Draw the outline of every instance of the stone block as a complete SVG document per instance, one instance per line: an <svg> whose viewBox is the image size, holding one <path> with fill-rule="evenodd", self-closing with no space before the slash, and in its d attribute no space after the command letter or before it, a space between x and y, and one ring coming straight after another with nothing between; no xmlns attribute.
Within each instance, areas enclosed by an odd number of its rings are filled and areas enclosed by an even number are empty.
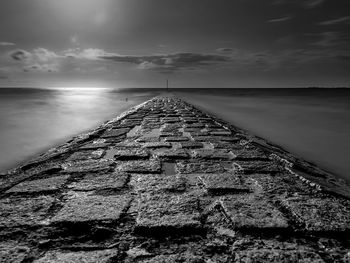
<svg viewBox="0 0 350 263"><path fill-rule="evenodd" d="M277 164L277 163L269 161L236 161L235 160L234 165L239 170L246 174L259 173L273 173L282 172L284 169L284 167Z"/></svg>
<svg viewBox="0 0 350 263"><path fill-rule="evenodd" d="M268 249L253 249L249 250L246 250L235 253L235 262L248 262L271 263L290 262L313 263L324 263L323 259L316 253L311 251L295 250Z"/></svg>
<svg viewBox="0 0 350 263"><path fill-rule="evenodd" d="M0 200L0 227L7 227L23 225L29 225L31 226L36 225L40 225L47 215L50 208L54 201L54 198L49 196L39 196L41 197L21 198L6 198Z"/></svg>
<svg viewBox="0 0 350 263"><path fill-rule="evenodd" d="M231 169L231 164L230 162L222 161L215 161L209 160L205 161L201 160L198 160L194 162L188 161L178 161L176 164L176 168L175 168L178 173L187 174L194 173L198 174L203 173L224 173Z"/></svg>
<svg viewBox="0 0 350 263"><path fill-rule="evenodd" d="M235 151L234 152L235 155L237 160L245 160L249 161L254 160L261 160L265 161L268 160L268 157L262 150L256 149L243 148L243 149Z"/></svg>
<svg viewBox="0 0 350 263"><path fill-rule="evenodd" d="M97 159L101 158L104 153L104 150L86 150L82 151L78 151L74 153L68 158L67 157L67 161L77 161L82 160Z"/></svg>
<svg viewBox="0 0 350 263"><path fill-rule="evenodd" d="M13 263L21 263L29 253L30 251L29 247L25 246L26 245L21 245L15 242L1 242L0 245L0 262Z"/></svg>
<svg viewBox="0 0 350 263"><path fill-rule="evenodd" d="M350 202L346 200L347 205L342 204L338 199L334 198L330 198L324 197L324 198L308 196L303 196L301 197L297 197L285 199L281 200L282 205L290 211L297 221L304 225L307 230L312 231L321 231L325 232L330 231L348 231L350 228Z"/></svg>
<svg viewBox="0 0 350 263"><path fill-rule="evenodd" d="M216 149L218 150L210 149L198 149L192 151L192 156L193 158L202 159L209 159L226 160L230 160L234 159L235 156L231 151L222 149Z"/></svg>
<svg viewBox="0 0 350 263"><path fill-rule="evenodd" d="M140 192L151 192L155 193L164 192L181 192L185 191L186 187L186 181L184 177L180 175L174 175L152 174L134 174L132 176L130 184L134 187L135 191Z"/></svg>
<svg viewBox="0 0 350 263"><path fill-rule="evenodd" d="M181 147L187 149L203 148L203 144L199 142L189 141L187 142L181 142Z"/></svg>
<svg viewBox="0 0 350 263"><path fill-rule="evenodd" d="M179 142L188 141L189 139L188 137L176 136L176 137L174 136L172 137L166 137L165 136L164 141L169 142Z"/></svg>
<svg viewBox="0 0 350 263"><path fill-rule="evenodd" d="M170 149L172 150L167 150L154 153L154 155L161 159L165 159L169 160L176 159L186 159L190 157L189 153L184 149L178 149L174 150Z"/></svg>
<svg viewBox="0 0 350 263"><path fill-rule="evenodd" d="M149 157L149 153L147 150L135 148L129 148L123 149L115 148L111 148L106 151L106 155L105 158L107 158L119 160L129 160L146 159Z"/></svg>
<svg viewBox="0 0 350 263"><path fill-rule="evenodd" d="M85 192L70 192L67 200L64 204L61 210L58 211L50 221L54 223L61 222L70 222L72 223L88 221L105 220L118 220L124 209L126 208L130 201L130 197L126 195L106 196L95 195L91 193Z"/></svg>
<svg viewBox="0 0 350 263"><path fill-rule="evenodd" d="M95 262L102 263L108 263L118 256L118 250L114 249L109 249L105 250L85 251L64 252L62 251L51 251L47 252L40 258L34 261L34 263L97 263Z"/></svg>
<svg viewBox="0 0 350 263"><path fill-rule="evenodd" d="M161 255L156 256L152 258L139 261L141 263L180 263L178 262L185 263L205 263L205 262L209 263L216 262L214 261L205 261L203 257L201 256L196 256L192 254L188 253L185 253L181 254Z"/></svg>
<svg viewBox="0 0 350 263"><path fill-rule="evenodd" d="M75 190L83 191L87 191L105 189L116 189L124 187L127 183L128 177L126 174L112 173L109 173L105 174L90 174L86 175L83 179L78 182L74 182L68 185L68 188Z"/></svg>
<svg viewBox="0 0 350 263"><path fill-rule="evenodd" d="M120 172L137 173L160 173L161 171L161 165L159 161L157 160L150 160L146 161L126 161L118 163L117 166L116 170Z"/></svg>
<svg viewBox="0 0 350 263"><path fill-rule="evenodd" d="M288 227L287 219L283 215L279 210L263 198L259 196L255 196L251 194L244 195L236 195L222 198L222 205L225 212L231 221L235 229L270 229L277 228L279 229Z"/></svg>
<svg viewBox="0 0 350 263"><path fill-rule="evenodd" d="M138 215L136 221L136 227L140 230L155 235L166 235L168 231L162 231L165 229L176 229L179 231L184 230L188 230L188 231L197 229L202 226L199 220L200 216L198 209L198 198L196 195L184 194L180 195L158 194L143 194L139 196L138 205Z"/></svg>
<svg viewBox="0 0 350 263"><path fill-rule="evenodd" d="M207 174L199 175L199 178L202 182L208 192L209 193L214 195L231 194L235 194L245 192L251 192L251 187L247 184L245 179L238 175L231 173L224 173L222 174Z"/></svg>
<svg viewBox="0 0 350 263"><path fill-rule="evenodd" d="M146 148L154 149L159 148L170 148L172 147L171 143L167 142L150 142L143 144L143 147Z"/></svg>
<svg viewBox="0 0 350 263"><path fill-rule="evenodd" d="M63 168L65 173L85 173L94 172L105 171L111 169L112 164L114 163L113 160L103 159L101 160L93 160L83 161L73 162L69 162L62 164L62 168Z"/></svg>
<svg viewBox="0 0 350 263"><path fill-rule="evenodd" d="M18 184L7 191L7 193L32 193L48 191L54 191L60 189L65 183L69 177L68 175L60 175L62 176L57 176L48 178L29 181L25 181Z"/></svg>
<svg viewBox="0 0 350 263"><path fill-rule="evenodd" d="M105 132L101 137L103 138L118 137L124 135L126 135L130 130L130 128L122 128L118 129L112 129Z"/></svg>

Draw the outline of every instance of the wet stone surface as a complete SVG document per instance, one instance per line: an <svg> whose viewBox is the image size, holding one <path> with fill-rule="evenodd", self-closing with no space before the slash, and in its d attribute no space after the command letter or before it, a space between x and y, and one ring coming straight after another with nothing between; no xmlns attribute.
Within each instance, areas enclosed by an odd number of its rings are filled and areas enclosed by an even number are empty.
<svg viewBox="0 0 350 263"><path fill-rule="evenodd" d="M142 104L88 133L83 134L0 177L0 262L32 263L61 262L181 263L280 262L350 262L350 193L348 185L330 174L284 151L231 125L206 114L187 103L174 97L160 96Z"/></svg>
<svg viewBox="0 0 350 263"><path fill-rule="evenodd" d="M130 201L130 197L125 195L107 196L96 195L92 193L76 192L70 192L66 202L64 203L63 207L50 221L54 223L61 222L71 222L71 223L88 221L101 220L118 220L122 212L126 208Z"/></svg>
<svg viewBox="0 0 350 263"><path fill-rule="evenodd" d="M22 198L18 197L0 199L0 227L6 227L24 225L39 225L43 222L40 222L45 219L51 206L52 206L55 198L48 196L41 196L37 197Z"/></svg>
<svg viewBox="0 0 350 263"><path fill-rule="evenodd" d="M5 192L8 193L34 193L39 192L52 191L59 190L66 182L69 177L69 175L59 175L61 176L57 176L48 178L29 181L25 181L23 182L18 184L7 191Z"/></svg>

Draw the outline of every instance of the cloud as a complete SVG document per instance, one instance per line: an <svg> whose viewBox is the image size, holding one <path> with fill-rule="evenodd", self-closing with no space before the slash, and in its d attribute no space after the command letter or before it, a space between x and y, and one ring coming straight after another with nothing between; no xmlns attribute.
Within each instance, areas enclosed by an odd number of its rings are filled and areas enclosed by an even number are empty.
<svg viewBox="0 0 350 263"><path fill-rule="evenodd" d="M44 48L37 48L30 52L25 50L15 50L10 52L9 56L13 60L17 62L24 72L34 72L32 71L41 72L54 72L59 70L60 64L59 58L60 60L61 56L52 51L50 51Z"/></svg>
<svg viewBox="0 0 350 263"><path fill-rule="evenodd" d="M230 48L219 48L215 50L218 52L223 52L221 53L231 52L235 50L231 48Z"/></svg>
<svg viewBox="0 0 350 263"><path fill-rule="evenodd" d="M115 61L116 62L122 62L134 64L137 64L139 69L148 69L157 70L160 72L171 72L176 71L182 69L189 69L196 68L204 66L214 65L220 63L228 62L231 57L227 56L212 54L187 53L177 53L173 54L166 54L143 56L123 56L121 55L101 56L102 59Z"/></svg>
<svg viewBox="0 0 350 263"><path fill-rule="evenodd" d="M75 48L77 49L69 49L62 52L63 56L71 58L81 59L94 60L99 60L102 58L100 57L109 56L117 56L118 54L113 53L109 53L105 51L102 49L91 48L85 49Z"/></svg>
<svg viewBox="0 0 350 263"><path fill-rule="evenodd" d="M0 42L0 46L14 46L15 44L11 42Z"/></svg>
<svg viewBox="0 0 350 263"><path fill-rule="evenodd" d="M267 21L270 23L279 23L287 21L291 19L293 17L289 15L279 18L271 19Z"/></svg>
<svg viewBox="0 0 350 263"><path fill-rule="evenodd" d="M27 50L16 50L10 53L11 58L17 61L22 61L28 59L31 55L31 53L26 51Z"/></svg>
<svg viewBox="0 0 350 263"><path fill-rule="evenodd" d="M349 23L350 21L350 16L343 16L345 17L340 17L335 19L323 21L324 22L319 22L318 25L325 26L335 25L338 24Z"/></svg>
<svg viewBox="0 0 350 263"><path fill-rule="evenodd" d="M336 31L328 31L324 32L318 33L305 34L316 38L318 39L316 41L311 43L311 45L313 45L321 47L331 47L343 45L348 45L350 41L350 37L345 33L340 32Z"/></svg>
<svg viewBox="0 0 350 263"><path fill-rule="evenodd" d="M279 5L284 4L296 4L301 6L306 9L310 9L315 8L319 6L325 2L327 0L277 0L272 3Z"/></svg>

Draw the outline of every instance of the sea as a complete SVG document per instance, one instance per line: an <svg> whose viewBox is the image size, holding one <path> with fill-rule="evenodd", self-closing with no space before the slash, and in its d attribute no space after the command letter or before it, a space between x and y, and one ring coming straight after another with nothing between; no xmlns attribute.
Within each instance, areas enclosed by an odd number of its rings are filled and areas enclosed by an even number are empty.
<svg viewBox="0 0 350 263"><path fill-rule="evenodd" d="M265 89L221 89L217 88L205 89L172 89L167 92L181 98L202 110L227 121L234 125L280 146L297 156L314 163L350 183L350 89L331 88ZM42 152L61 143L78 134L92 129L132 107L161 94L165 94L165 90L140 88L134 89L92 88L0 88L0 172L4 172Z"/></svg>

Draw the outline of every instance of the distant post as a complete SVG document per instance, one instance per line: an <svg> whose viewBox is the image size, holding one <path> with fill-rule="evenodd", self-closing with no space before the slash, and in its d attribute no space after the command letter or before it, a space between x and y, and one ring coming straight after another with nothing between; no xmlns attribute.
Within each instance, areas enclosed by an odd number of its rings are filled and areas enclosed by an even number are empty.
<svg viewBox="0 0 350 263"><path fill-rule="evenodd" d="M168 84L168 78L166 81L166 90L168 93L169 89L169 84L168 86L169 82Z"/></svg>

